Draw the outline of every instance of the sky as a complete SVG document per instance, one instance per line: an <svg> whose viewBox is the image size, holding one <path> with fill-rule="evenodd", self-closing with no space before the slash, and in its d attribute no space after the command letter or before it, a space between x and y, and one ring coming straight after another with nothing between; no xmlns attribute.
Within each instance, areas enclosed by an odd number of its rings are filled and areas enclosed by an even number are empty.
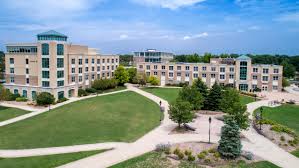
<svg viewBox="0 0 299 168"><path fill-rule="evenodd" d="M50 30L55 30L68 36L68 41L74 44L80 44L99 49L102 54L122 54L145 50L149 48L181 54L203 53L208 52L216 54L224 53L253 54L283 54L294 55L299 54L299 0L0 0L0 50L5 50L5 43L24 42L36 42L36 34Z"/></svg>

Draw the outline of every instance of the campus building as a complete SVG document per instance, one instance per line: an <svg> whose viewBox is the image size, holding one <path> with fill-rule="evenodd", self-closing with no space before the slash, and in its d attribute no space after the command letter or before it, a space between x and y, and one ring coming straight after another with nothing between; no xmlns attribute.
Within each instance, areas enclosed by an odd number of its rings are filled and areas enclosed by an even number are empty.
<svg viewBox="0 0 299 168"><path fill-rule="evenodd" d="M7 44L6 47L7 51L5 55L6 73L6 83L3 85L7 88L10 89L12 93L18 93L22 96L26 97L31 100L35 99L38 93L43 92L48 92L54 95L56 99L64 97L68 98L77 95L79 88L86 88L91 86L93 80L101 78L109 78L114 76L114 71L119 65L119 55L103 55L98 53L97 50L83 45L77 45L67 42L67 36L52 30L37 35L37 43L23 43Z"/></svg>
<svg viewBox="0 0 299 168"><path fill-rule="evenodd" d="M156 49L147 49L146 51L140 52L134 52L134 55L133 60L135 64L135 65L140 62L168 62L174 58L174 54L173 53L157 51Z"/></svg>
<svg viewBox="0 0 299 168"><path fill-rule="evenodd" d="M278 65L252 64L251 58L245 56L241 56L237 58L211 58L210 63L178 63L168 62L156 63L140 62L137 64L137 68L138 72L144 72L148 76L156 76L160 81L160 85L183 83L181 82L192 84L193 80L199 78L204 82L210 87L216 82L224 86L229 86L234 87L242 91L251 91L257 88L261 89L263 91L282 91L282 79L283 67Z"/></svg>

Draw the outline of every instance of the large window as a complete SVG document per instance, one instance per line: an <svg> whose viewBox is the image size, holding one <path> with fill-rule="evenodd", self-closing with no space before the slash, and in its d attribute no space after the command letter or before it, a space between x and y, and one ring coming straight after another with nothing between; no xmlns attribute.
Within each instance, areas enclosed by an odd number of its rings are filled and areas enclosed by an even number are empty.
<svg viewBox="0 0 299 168"><path fill-rule="evenodd" d="M10 64L14 64L14 58L10 58Z"/></svg>
<svg viewBox="0 0 299 168"><path fill-rule="evenodd" d="M240 64L240 80L247 80L247 62L245 61L241 61Z"/></svg>
<svg viewBox="0 0 299 168"><path fill-rule="evenodd" d="M42 68L49 68L49 58L42 58Z"/></svg>
<svg viewBox="0 0 299 168"><path fill-rule="evenodd" d="M42 87L49 87L50 86L50 82L48 81L42 81Z"/></svg>
<svg viewBox="0 0 299 168"><path fill-rule="evenodd" d="M42 78L49 78L49 74L50 76L49 72L50 71L42 71Z"/></svg>
<svg viewBox="0 0 299 168"><path fill-rule="evenodd" d="M239 86L239 90L244 91L248 91L248 85L246 84L240 84Z"/></svg>
<svg viewBox="0 0 299 168"><path fill-rule="evenodd" d="M27 98L27 90L23 90L23 92L22 96L26 98Z"/></svg>
<svg viewBox="0 0 299 168"><path fill-rule="evenodd" d="M42 55L49 55L49 44L45 43L43 43L42 46Z"/></svg>
<svg viewBox="0 0 299 168"><path fill-rule="evenodd" d="M57 55L64 55L64 45L62 44L57 44Z"/></svg>
<svg viewBox="0 0 299 168"><path fill-rule="evenodd" d="M57 81L57 85L58 87L63 86L64 86L64 80L60 81Z"/></svg>
<svg viewBox="0 0 299 168"><path fill-rule="evenodd" d="M57 71L57 78L64 78L64 71Z"/></svg>
<svg viewBox="0 0 299 168"><path fill-rule="evenodd" d="M60 91L59 93L58 91L58 99L60 99L64 98L64 91Z"/></svg>
<svg viewBox="0 0 299 168"><path fill-rule="evenodd" d="M57 58L57 68L63 68L64 66L64 59L62 58Z"/></svg>

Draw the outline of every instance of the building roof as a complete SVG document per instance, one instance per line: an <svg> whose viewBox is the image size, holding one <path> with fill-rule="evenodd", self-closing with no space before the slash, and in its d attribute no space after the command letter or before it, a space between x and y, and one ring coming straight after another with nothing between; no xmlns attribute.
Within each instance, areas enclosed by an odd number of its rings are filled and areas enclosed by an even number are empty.
<svg viewBox="0 0 299 168"><path fill-rule="evenodd" d="M67 36L63 34L53 30L49 30L51 31L44 32L36 35L39 36L54 36L67 37Z"/></svg>
<svg viewBox="0 0 299 168"><path fill-rule="evenodd" d="M237 58L235 59L240 60L251 60L251 58L245 55L242 55Z"/></svg>

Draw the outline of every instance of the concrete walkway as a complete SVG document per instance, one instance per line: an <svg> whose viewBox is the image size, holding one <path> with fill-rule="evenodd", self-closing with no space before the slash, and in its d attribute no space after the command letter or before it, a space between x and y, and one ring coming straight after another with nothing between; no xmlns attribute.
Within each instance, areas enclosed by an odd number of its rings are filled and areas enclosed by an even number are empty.
<svg viewBox="0 0 299 168"><path fill-rule="evenodd" d="M30 113L28 113L11 119L0 122L0 127L3 126L10 124L27 119L43 113L48 112L49 112L49 108L48 107L40 109L33 108L29 106L21 106L17 105L9 104L2 102L0 104L2 106L17 108L23 109L29 111L33 111ZM51 105L50 108L51 110L64 105L81 100L90 98L95 97L98 95L89 95L91 96L79 97L73 97L69 99L69 100L55 105ZM124 89L119 91L111 92L100 94L98 96L102 96L119 93L123 92L128 91L128 89Z"/></svg>

